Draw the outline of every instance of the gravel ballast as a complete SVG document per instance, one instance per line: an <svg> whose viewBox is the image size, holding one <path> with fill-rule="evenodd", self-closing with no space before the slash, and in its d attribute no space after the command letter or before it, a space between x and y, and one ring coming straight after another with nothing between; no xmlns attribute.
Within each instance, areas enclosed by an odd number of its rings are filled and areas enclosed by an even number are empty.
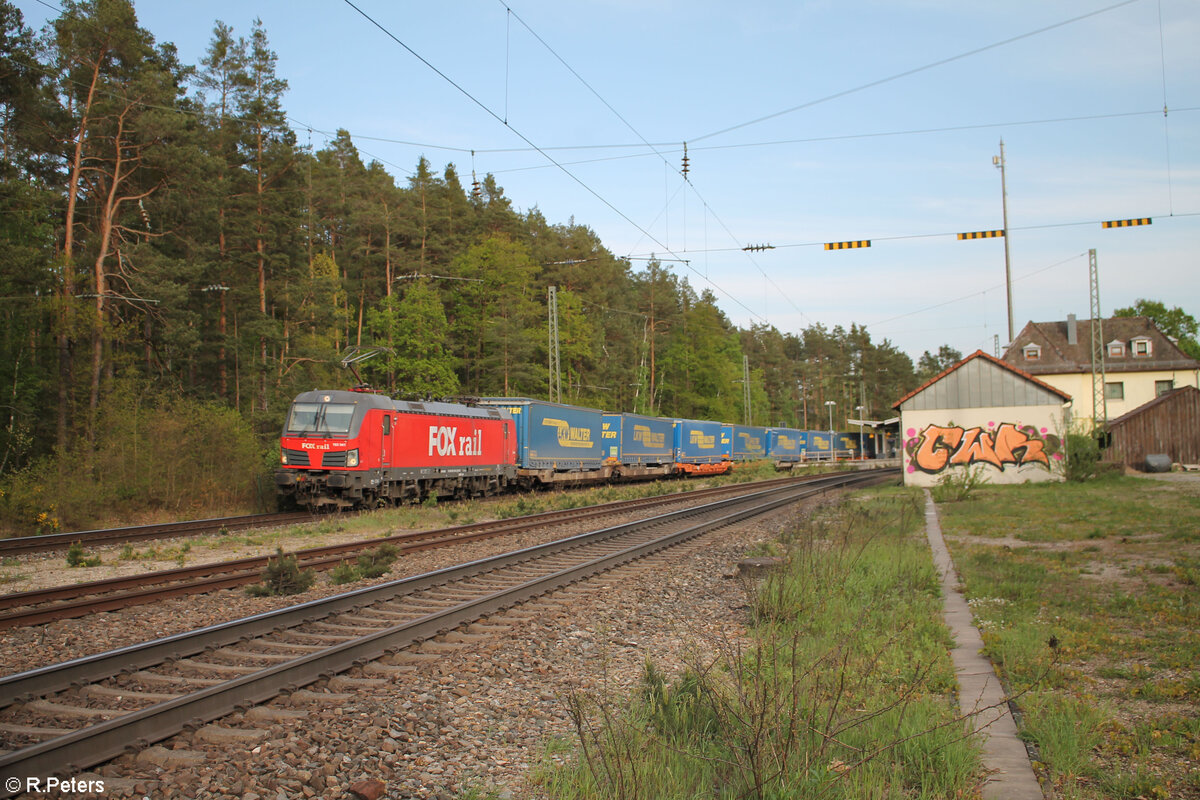
<svg viewBox="0 0 1200 800"><path fill-rule="evenodd" d="M454 798L472 789L509 797L537 797L530 769L546 758L546 743L558 737L574 744L567 700L577 692L621 700L636 686L648 659L670 675L680 669L689 653L735 646L742 638L748 596L732 570L749 546L770 537L802 513L798 504L773 515L713 533L687 545L567 589L441 641L426 643L416 655L403 654L305 688L293 696L175 737L95 769L93 774L107 781L104 797L175 797L265 799L366 796L382 788L383 797ZM278 601L233 591L180 599L26 630L7 631L1 664L7 671L57 661L277 607ZM453 561L463 561L577 533L573 525L559 525L554 531L455 548ZM448 553L432 552L407 557L389 578L436 569L451 560ZM292 603L356 587L331 587L323 581Z"/></svg>

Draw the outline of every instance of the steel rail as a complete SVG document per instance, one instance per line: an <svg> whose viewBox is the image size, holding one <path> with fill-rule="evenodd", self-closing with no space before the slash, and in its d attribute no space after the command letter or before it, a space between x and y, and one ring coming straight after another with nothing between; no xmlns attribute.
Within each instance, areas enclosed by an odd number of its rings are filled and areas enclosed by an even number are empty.
<svg viewBox="0 0 1200 800"><path fill-rule="evenodd" d="M153 602L170 597L201 593L250 584L260 580L262 570L274 556L264 555L14 593L0 596L0 609L22 609L0 615L0 630L23 626L30 626ZM397 545L403 554L506 535L560 519L582 520L671 502L734 492L752 486L763 488L812 481L813 476L803 478L789 477L746 484L736 484L624 501L616 501L588 508L559 510L512 519L401 534L382 538L309 548L293 552L301 568L319 570L332 569L344 561L347 554L360 553L386 544ZM156 589L148 588L169 583L176 585Z"/></svg>
<svg viewBox="0 0 1200 800"><path fill-rule="evenodd" d="M0 680L0 697L21 698L46 695L76 684L86 684L127 671L284 628L296 623L326 617L340 609L353 610L419 586L430 586L569 550L584 544L611 540L668 521L721 512L719 517L584 562L367 635L170 700L164 701L0 756L0 771L7 776L26 777L81 770L121 754L134 742L143 746L171 735L188 726L218 718L249 704L254 704L447 631L455 627L710 531L791 503L799 497L831 487L809 483L781 487L613 527L317 601L12 676ZM840 484L879 480L880 474L838 476Z"/></svg>
<svg viewBox="0 0 1200 800"><path fill-rule="evenodd" d="M249 528L319 521L336 515L302 512L285 512L183 521L117 528L67 532L18 537L0 538L0 556L9 556L66 549L77 541L88 546L150 540L160 538L176 538L222 530L243 530ZM546 514L569 513L565 510Z"/></svg>
<svg viewBox="0 0 1200 800"><path fill-rule="evenodd" d="M278 512L274 513L151 524L119 528L66 532L0 539L0 555L8 556L64 549L77 542L87 545L111 544L162 538L176 538L188 535L222 530L243 530L248 528L316 521L319 517L308 512Z"/></svg>

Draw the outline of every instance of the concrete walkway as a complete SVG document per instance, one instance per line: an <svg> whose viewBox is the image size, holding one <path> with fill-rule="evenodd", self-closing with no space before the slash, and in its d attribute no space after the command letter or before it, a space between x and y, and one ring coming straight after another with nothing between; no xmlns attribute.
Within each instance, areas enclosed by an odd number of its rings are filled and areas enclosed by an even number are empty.
<svg viewBox="0 0 1200 800"><path fill-rule="evenodd" d="M1043 800L1044 796L1030 763L1024 743L1018 738L1016 725L1009 711L1003 689L988 659L981 654L983 643L965 598L958 589L959 581L940 529L936 507L930 492L926 489L926 531L936 566L941 577L944 601L944 618L956 643L951 653L958 680L961 714L972 715L972 728L983 738L984 764L989 776L983 788L984 800Z"/></svg>

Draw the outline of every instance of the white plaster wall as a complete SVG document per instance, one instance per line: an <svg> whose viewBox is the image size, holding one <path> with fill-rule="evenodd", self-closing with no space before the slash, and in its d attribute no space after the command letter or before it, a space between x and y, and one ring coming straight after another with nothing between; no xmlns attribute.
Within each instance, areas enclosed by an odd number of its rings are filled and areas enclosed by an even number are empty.
<svg viewBox="0 0 1200 800"><path fill-rule="evenodd" d="M952 409L901 412L902 463L905 486L934 487L946 474L961 475L968 469L979 471L984 480L991 483L1021 483L1063 479L1065 462L1064 439L1064 407L1059 405L994 408ZM1032 460L1027 463L1004 463L999 467L981 460L968 464L954 463L955 456L965 458L970 452L963 447L974 440L976 455L987 451L994 444L997 431L1006 422L1028 435L1026 428L1033 428L1032 440L1040 443L1046 458L1046 465ZM948 447L948 439L944 436L936 447L928 447L933 435L922 436L931 425L946 428L960 428L965 431L957 449ZM936 461L945 460L945 465L931 472ZM977 436L971 432L976 428L980 429Z"/></svg>
<svg viewBox="0 0 1200 800"><path fill-rule="evenodd" d="M1108 400L1106 406L1109 420L1114 419L1145 404L1156 398L1156 381L1172 380L1175 388L1186 386L1200 387L1200 373L1195 370L1168 371L1147 372L1109 372L1106 377L1106 383L1120 382L1124 384L1125 400ZM1093 404L1093 386L1091 373L1058 374L1038 375L1038 379L1072 396L1075 415L1081 419L1094 417Z"/></svg>

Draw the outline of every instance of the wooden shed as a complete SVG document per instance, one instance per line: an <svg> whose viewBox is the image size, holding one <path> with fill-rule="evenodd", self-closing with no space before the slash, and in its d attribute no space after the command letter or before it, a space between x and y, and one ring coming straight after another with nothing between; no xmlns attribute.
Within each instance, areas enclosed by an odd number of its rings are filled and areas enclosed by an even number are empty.
<svg viewBox="0 0 1200 800"><path fill-rule="evenodd" d="M1200 388L1184 386L1165 393L1157 398L1109 422L1111 443L1105 452L1105 460L1142 468L1148 455L1167 454L1173 463L1200 464Z"/></svg>

